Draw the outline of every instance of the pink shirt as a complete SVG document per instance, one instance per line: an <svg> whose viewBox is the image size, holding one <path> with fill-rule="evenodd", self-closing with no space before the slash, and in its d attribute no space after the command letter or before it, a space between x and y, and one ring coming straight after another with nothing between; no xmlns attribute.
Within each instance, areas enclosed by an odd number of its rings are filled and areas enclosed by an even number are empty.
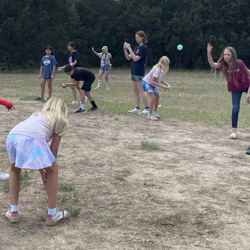
<svg viewBox="0 0 250 250"><path fill-rule="evenodd" d="M156 78L156 82L160 84L162 80L162 78L165 74L166 73L160 72L160 70L155 67L153 67L150 71L143 79L143 80L149 84L151 84L151 81L154 76Z"/></svg>
<svg viewBox="0 0 250 250"><path fill-rule="evenodd" d="M31 137L40 141L49 143L48 142L52 139L54 133L54 129L50 126L48 121L39 113L36 117L33 113L28 119L27 119L22 122L18 124L11 130L9 134L16 134Z"/></svg>
<svg viewBox="0 0 250 250"><path fill-rule="evenodd" d="M233 73L230 78L230 74L228 73L229 67L229 65L227 65L227 73L228 91L232 92L241 90L249 87L250 83L250 79L248 77L247 73L248 69L244 63L243 61L238 59L236 65L235 69L236 79L238 86L235 85L233 81ZM222 70L222 66L219 62L219 69L217 70L221 71Z"/></svg>

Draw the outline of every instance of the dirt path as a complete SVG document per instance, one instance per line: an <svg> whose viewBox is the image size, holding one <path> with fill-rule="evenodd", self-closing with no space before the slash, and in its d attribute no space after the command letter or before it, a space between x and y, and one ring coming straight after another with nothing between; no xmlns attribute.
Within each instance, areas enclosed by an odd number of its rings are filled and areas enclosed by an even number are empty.
<svg viewBox="0 0 250 250"><path fill-rule="evenodd" d="M81 209L79 216L74 217L55 227L45 227L44 220L46 209L46 195L38 172L34 171L29 172L29 183L21 188L20 199L20 213L23 219L19 224L11 225L4 217L9 205L8 196L4 189L4 183L0 183L0 198L1 210L0 223L1 227L0 242L0 249L42 249L81 249L92 250L117 249L121 250L132 249L179 249L183 250L194 249L238 250L250 249L250 229L249 196L250 184L249 156L245 154L245 149L250 143L250 129L240 129L240 140L229 140L230 129L183 122L171 119L163 119L158 122L149 121L144 117L134 115L114 116L103 116L97 112L84 115L75 115L72 109L69 115L70 130L63 138L59 151L58 162L60 167L59 182L71 186L75 189L70 191L59 190L58 207L74 210ZM8 112L3 106L0 110L0 159L1 163L0 171L8 172L8 159L5 150L5 140L10 129L43 105L39 102L15 100L16 111ZM139 148L142 140L157 143L159 150L147 151Z"/></svg>

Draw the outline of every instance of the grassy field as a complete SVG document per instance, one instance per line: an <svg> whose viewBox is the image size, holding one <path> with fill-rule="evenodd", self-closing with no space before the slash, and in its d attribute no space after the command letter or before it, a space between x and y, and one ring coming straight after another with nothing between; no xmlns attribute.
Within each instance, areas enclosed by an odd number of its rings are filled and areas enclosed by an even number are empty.
<svg viewBox="0 0 250 250"><path fill-rule="evenodd" d="M213 125L230 125L231 115L231 95L227 90L226 82L219 74L215 75L210 70L204 71L184 71L170 70L165 79L171 84L171 89L165 92L161 89L160 96L160 104L162 105L158 112L163 117L175 118L187 121L196 122L200 122ZM128 110L134 108L133 95L130 80L130 74L129 70L112 69L110 76L110 81L111 87L110 91L105 91L105 82L102 81L101 90L96 91L92 91L93 96L100 109L103 114L126 114ZM1 97L6 98L16 97L25 100L32 100L40 94L40 81L38 78L38 72L33 73L2 73L0 83L1 93ZM56 78L53 82L53 95L64 97L66 103L73 99L70 88L64 89L61 88L61 83L69 81L69 77L62 72L57 72ZM245 101L245 95L243 95L239 122L239 126L244 127L250 126L250 119L248 118L249 108ZM99 69L90 69L97 75ZM97 85L95 81L93 88Z"/></svg>

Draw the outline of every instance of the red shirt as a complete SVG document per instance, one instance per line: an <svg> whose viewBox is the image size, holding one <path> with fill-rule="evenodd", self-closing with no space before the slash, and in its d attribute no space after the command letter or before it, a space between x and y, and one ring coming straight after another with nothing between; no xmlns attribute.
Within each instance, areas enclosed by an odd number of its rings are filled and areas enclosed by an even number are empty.
<svg viewBox="0 0 250 250"><path fill-rule="evenodd" d="M237 85L234 84L234 74L230 74L228 71L229 71L229 65L227 65L227 80L228 91L232 92L241 90L249 87L250 85L250 80L248 77L247 73L248 69L244 63L243 61L238 59L235 68L236 80L236 84L238 83L238 87ZM219 69L217 70L221 71L222 70L222 66L219 62Z"/></svg>

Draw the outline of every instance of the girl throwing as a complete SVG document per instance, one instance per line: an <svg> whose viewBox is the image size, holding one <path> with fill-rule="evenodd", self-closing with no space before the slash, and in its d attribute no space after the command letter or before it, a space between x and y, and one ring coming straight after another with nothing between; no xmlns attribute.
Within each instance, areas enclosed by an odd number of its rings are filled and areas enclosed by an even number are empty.
<svg viewBox="0 0 250 250"><path fill-rule="evenodd" d="M135 105L136 106L133 110L127 111L130 113L140 113L140 97L142 98L145 108L141 113L144 114L148 114L148 102L146 93L142 91L142 80L145 73L145 66L148 48L147 44L146 46L147 41L147 37L144 31L138 31L135 35L135 39L138 44L139 45L132 50L131 46L129 43L125 42L123 46L126 59L132 61L131 66L131 77L134 95Z"/></svg>
<svg viewBox="0 0 250 250"><path fill-rule="evenodd" d="M106 84L106 89L109 90L109 83L108 79L110 68L110 60L112 57L112 55L108 52L108 48L107 46L103 46L102 48L102 52L101 53L97 53L94 49L94 47L92 47L92 52L100 58L101 58L101 63L99 72L98 77L98 83L96 88L94 89L98 89L100 88L101 80L103 75L105 76Z"/></svg>
<svg viewBox="0 0 250 250"><path fill-rule="evenodd" d="M45 49L45 51L46 55L42 57L40 71L39 75L39 79L42 79L41 84L41 96L35 99L36 100L44 100L45 86L47 80L48 88L48 99L51 98L52 92L52 80L54 79L55 75L55 70L57 62L55 58L53 49L51 46L47 46Z"/></svg>
<svg viewBox="0 0 250 250"><path fill-rule="evenodd" d="M243 92L249 92L250 78L250 72L242 60L237 59L237 55L235 49L232 47L226 47L223 51L218 61L216 62L213 61L211 54L213 48L211 44L207 43L207 53L208 61L211 67L217 70L222 72L223 76L227 79L227 83L228 91L231 92L232 100L232 132L229 138L232 139L237 139L238 137L237 131L238 117L240 109L240 105L241 97Z"/></svg>
<svg viewBox="0 0 250 250"><path fill-rule="evenodd" d="M53 97L46 102L41 110L34 113L29 118L15 126L10 132L6 141L6 145L7 151L11 165L10 170L9 188L10 190L10 207L6 214L7 219L12 223L19 222L19 211L18 204L20 185L20 175L22 169L38 169L42 176L43 181L46 186L48 201L48 212L46 218L46 225L55 225L63 219L69 216L69 212L58 210L56 206L57 201L58 179L58 171L59 167L56 160L61 137L68 127L68 122L67 118L68 110L66 105L63 100L57 97ZM46 144L51 141L50 147Z"/></svg>
<svg viewBox="0 0 250 250"><path fill-rule="evenodd" d="M159 96L159 87L163 88L165 90L169 87L168 83L162 80L162 77L168 72L169 68L170 61L168 57L166 56L162 56L159 61L150 71L143 79L142 84L142 91L147 92L150 98L150 103L149 108L148 119L155 121L161 118L159 116L157 113L157 110L159 102L160 97Z"/></svg>

